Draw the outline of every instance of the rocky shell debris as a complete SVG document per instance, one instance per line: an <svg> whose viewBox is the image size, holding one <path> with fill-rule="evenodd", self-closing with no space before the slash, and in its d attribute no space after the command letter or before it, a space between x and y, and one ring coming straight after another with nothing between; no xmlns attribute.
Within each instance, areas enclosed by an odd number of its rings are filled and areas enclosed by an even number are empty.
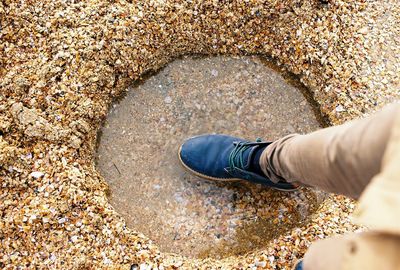
<svg viewBox="0 0 400 270"><path fill-rule="evenodd" d="M0 1L0 210L1 268L120 268L159 269L192 268L254 269L261 268L289 269L293 262L302 256L311 242L317 239L356 230L348 218L355 204L348 199L338 196L331 196L323 203L307 225L297 228L274 240L271 246L242 256L234 256L220 260L207 259L203 260L188 259L176 254L163 253L143 234L127 228L124 220L110 205L106 194L109 187L94 166L97 132L111 105L132 83L148 72L157 70L175 58L184 54L228 54L232 55L261 54L270 56L289 71L298 75L320 105L321 112L336 124L373 112L387 103L399 98L399 49L400 1L331 0L326 4L316 0L252 1L139 1L7 1ZM42 177L33 177L31 172L42 172Z"/></svg>

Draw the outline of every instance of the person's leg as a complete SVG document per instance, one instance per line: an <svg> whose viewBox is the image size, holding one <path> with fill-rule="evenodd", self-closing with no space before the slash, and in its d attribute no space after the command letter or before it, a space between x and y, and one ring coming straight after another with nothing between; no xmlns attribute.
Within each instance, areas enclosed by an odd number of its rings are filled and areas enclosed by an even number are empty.
<svg viewBox="0 0 400 270"><path fill-rule="evenodd" d="M296 182L309 186L317 187L330 192L347 195L357 199L370 180L380 171L382 157L388 140L395 116L400 114L400 104L392 104L381 111L367 118L349 122L343 125L327 128L305 135L292 134L274 142L265 149L260 159L260 165L267 177L275 182L284 180L291 183Z"/></svg>

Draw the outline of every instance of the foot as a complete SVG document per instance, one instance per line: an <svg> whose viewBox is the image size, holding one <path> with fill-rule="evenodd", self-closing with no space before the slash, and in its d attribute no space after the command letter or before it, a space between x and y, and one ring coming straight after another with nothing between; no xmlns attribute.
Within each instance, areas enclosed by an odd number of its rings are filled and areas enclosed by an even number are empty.
<svg viewBox="0 0 400 270"><path fill-rule="evenodd" d="M202 135L191 138L185 141L181 146L178 153L180 161L185 168L196 175L209 180L224 181L230 181L245 180L254 183L262 184L278 190L287 191L291 191L297 189L297 187L287 182L282 182L274 183L264 175L258 174L249 170L252 159L257 148L269 145L271 142L262 142L260 139L255 142L251 142L238 138L225 135L216 134L214 135Z"/></svg>

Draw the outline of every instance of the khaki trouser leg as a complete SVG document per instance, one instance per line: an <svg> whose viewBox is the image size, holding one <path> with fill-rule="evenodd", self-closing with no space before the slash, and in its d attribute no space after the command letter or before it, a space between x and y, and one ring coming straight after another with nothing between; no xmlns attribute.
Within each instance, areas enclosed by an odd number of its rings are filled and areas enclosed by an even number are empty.
<svg viewBox="0 0 400 270"><path fill-rule="evenodd" d="M303 270L355 270L360 269L365 270L376 269L395 270L400 269L400 259L398 255L400 244L400 236L385 234L374 232L367 232L363 233L357 233L318 241L312 245L305 255L303 262Z"/></svg>
<svg viewBox="0 0 400 270"><path fill-rule="evenodd" d="M343 125L327 128L305 135L292 134L276 141L266 148L260 159L260 165L264 172L272 181L276 182L283 179L289 182L297 182L307 186L314 186L330 192L346 195L357 199L373 176L380 171L382 158L388 141L395 116L400 113L400 104L392 104L381 111L367 118L349 122Z"/></svg>

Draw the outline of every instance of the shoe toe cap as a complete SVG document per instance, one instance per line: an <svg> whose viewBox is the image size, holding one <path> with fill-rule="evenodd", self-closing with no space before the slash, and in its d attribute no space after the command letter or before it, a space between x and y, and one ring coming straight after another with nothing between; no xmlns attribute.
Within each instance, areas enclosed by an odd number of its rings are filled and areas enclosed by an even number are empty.
<svg viewBox="0 0 400 270"><path fill-rule="evenodd" d="M197 171L202 168L200 167L203 157L201 151L199 151L199 148L202 147L201 142L202 141L195 138L191 138L186 141L181 145L179 153L180 158L183 163L187 166Z"/></svg>
<svg viewBox="0 0 400 270"><path fill-rule="evenodd" d="M229 144L224 143L223 137L215 135L203 135L191 138L185 141L180 148L179 156L183 164L191 170L204 175L214 178L225 178L230 177L225 171L224 169L227 165L228 156L226 154L228 146L229 149Z"/></svg>

